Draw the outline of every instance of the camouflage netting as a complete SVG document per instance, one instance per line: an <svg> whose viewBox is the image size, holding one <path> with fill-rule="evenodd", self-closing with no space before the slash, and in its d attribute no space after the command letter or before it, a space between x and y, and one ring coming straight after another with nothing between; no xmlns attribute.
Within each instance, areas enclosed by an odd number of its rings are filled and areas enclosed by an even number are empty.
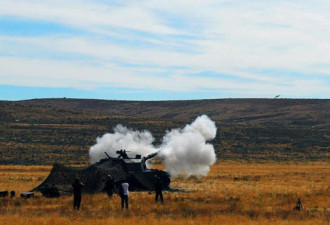
<svg viewBox="0 0 330 225"><path fill-rule="evenodd" d="M169 189L170 178L166 172L159 170L149 170L134 172L136 171L128 171L127 165L123 159L102 159L101 161L87 167L83 168L67 167L60 164L54 164L52 169L45 181L31 191L42 191L56 188L60 192L72 193L72 185L76 176L84 183L83 192L90 193L95 193L102 192L108 175L112 176L115 182L119 182L127 179L130 185L130 190L141 191L149 191L154 190L154 179L155 175L159 176L163 181L164 185L164 189Z"/></svg>

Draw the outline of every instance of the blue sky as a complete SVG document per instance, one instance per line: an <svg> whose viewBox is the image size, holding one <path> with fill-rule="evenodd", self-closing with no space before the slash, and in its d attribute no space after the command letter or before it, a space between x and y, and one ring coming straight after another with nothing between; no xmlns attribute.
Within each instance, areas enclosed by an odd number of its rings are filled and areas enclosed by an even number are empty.
<svg viewBox="0 0 330 225"><path fill-rule="evenodd" d="M62 97L140 100L160 100L251 97L271 98L277 95L287 98L330 98L330 4L329 0L278 0L274 1L262 0L249 1L243 0L198 0L136 1L44 0L0 0L0 100L18 100L22 99Z"/></svg>

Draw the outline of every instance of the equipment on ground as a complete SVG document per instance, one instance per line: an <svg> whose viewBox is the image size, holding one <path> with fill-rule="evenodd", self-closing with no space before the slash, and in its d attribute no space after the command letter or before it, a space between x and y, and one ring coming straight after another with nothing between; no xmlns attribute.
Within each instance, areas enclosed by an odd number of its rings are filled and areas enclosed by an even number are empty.
<svg viewBox="0 0 330 225"><path fill-rule="evenodd" d="M7 197L8 195L8 191L0 191L0 197Z"/></svg>
<svg viewBox="0 0 330 225"><path fill-rule="evenodd" d="M34 192L23 192L19 195L23 198L29 198L34 197Z"/></svg>

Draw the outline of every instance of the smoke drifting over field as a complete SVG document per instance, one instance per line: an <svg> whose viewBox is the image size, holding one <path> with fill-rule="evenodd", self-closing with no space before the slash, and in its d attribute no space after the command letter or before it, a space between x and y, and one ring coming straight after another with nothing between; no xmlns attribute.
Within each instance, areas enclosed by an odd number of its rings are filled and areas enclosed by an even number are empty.
<svg viewBox="0 0 330 225"><path fill-rule="evenodd" d="M114 133L108 133L97 139L97 143L93 146L91 148L89 152L91 159L91 163L94 163L105 157L104 152L107 152L110 156L115 157L117 156L115 151L121 149L129 150L128 155L132 157L138 154L145 156L154 152L158 151L158 156L162 159L166 166L166 169L173 177L183 173L187 177L192 175L203 176L207 175L210 169L209 166L215 163L216 157L213 145L206 142L213 139L216 137L216 127L214 122L206 115L202 115L196 119L193 123L187 125L182 129L178 128L167 132L163 139L162 143L158 149L151 144L155 140L149 131L136 131L125 127L121 125L117 125L114 130Z"/></svg>

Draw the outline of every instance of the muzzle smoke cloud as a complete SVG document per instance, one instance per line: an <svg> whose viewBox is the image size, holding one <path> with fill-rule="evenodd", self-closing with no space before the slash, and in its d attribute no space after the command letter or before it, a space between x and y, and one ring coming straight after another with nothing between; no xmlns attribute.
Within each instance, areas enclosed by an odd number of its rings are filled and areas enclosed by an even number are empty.
<svg viewBox="0 0 330 225"><path fill-rule="evenodd" d="M182 129L174 129L167 133L163 139L163 143L158 154L160 158L163 158L166 166L166 170L173 176L178 176L181 172L187 176L195 175L199 176L201 175L206 176L210 169L209 166L215 164L216 158L213 145L207 143L206 141L216 138L216 128L215 123L211 120L206 115L202 115L195 120L192 124L186 126Z"/></svg>
<svg viewBox="0 0 330 225"><path fill-rule="evenodd" d="M109 133L105 134L100 138L98 137L95 145L90 148L89 154L91 159L91 163L94 163L106 157L105 152L112 157L116 158L118 156L115 151L122 149L129 151L127 154L131 157L135 157L136 154L141 154L139 155L145 156L152 153L156 151L152 143L154 139L152 135L149 131L141 131L143 132L133 130L119 124L114 129L114 133Z"/></svg>
<svg viewBox="0 0 330 225"><path fill-rule="evenodd" d="M117 125L114 130L114 133L108 133L97 139L97 143L93 146L91 148L89 152L91 159L91 163L94 163L105 157L104 151L113 157L117 157L115 151L121 149L129 150L128 155L132 157L138 154L144 156L158 151L158 156L162 159L166 166L166 171L170 173L172 177L181 174L183 174L188 177L192 175L201 176L206 176L210 169L210 165L215 164L216 158L213 145L206 142L215 138L217 129L214 122L206 115L200 116L191 124L186 125L183 129L174 129L167 132L163 139L162 143L158 149L151 144L155 140L149 131L136 131L125 127L121 125Z"/></svg>

